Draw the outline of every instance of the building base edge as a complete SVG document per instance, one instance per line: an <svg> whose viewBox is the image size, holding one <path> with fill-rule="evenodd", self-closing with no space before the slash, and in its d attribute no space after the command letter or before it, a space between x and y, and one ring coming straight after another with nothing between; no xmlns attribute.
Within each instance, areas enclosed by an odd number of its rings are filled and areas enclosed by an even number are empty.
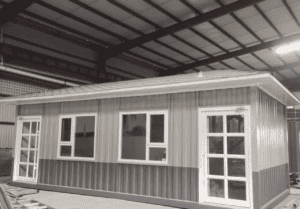
<svg viewBox="0 0 300 209"><path fill-rule="evenodd" d="M273 208L285 199L286 197L290 195L290 189L286 189L286 190L282 192L282 193L278 195L274 198L272 199L260 208L263 209Z"/></svg>

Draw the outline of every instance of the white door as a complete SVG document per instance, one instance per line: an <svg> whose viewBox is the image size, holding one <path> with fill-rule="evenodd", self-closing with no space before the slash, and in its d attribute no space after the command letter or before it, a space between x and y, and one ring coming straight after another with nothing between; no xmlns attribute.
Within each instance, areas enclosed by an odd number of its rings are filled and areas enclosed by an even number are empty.
<svg viewBox="0 0 300 209"><path fill-rule="evenodd" d="M41 117L19 117L17 124L17 136L15 150L15 155L14 172L13 181L20 181L30 183L37 183L38 167L39 157L39 149L41 122Z"/></svg>
<svg viewBox="0 0 300 209"><path fill-rule="evenodd" d="M200 159L199 198L200 202L215 203L247 207L251 206L251 190L251 165L250 158L251 154L250 143L250 123L249 106L245 107L230 107L208 108L200 108L199 111L199 141Z"/></svg>

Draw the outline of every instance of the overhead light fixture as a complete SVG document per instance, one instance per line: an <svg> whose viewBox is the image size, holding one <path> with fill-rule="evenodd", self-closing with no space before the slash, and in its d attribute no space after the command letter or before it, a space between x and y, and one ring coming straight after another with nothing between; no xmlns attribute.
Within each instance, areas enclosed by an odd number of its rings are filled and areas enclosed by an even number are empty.
<svg viewBox="0 0 300 209"><path fill-rule="evenodd" d="M276 53L280 54L284 54L292 52L299 51L300 53L300 41L296 41L298 42L295 42L282 46L275 50Z"/></svg>

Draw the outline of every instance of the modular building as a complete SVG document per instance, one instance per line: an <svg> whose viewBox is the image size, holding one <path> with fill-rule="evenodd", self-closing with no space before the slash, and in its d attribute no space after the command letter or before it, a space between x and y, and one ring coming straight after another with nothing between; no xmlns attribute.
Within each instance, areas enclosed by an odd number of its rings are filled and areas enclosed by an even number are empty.
<svg viewBox="0 0 300 209"><path fill-rule="evenodd" d="M4 104L17 105L16 120L17 127L14 151L13 184L25 187L114 198L186 208L248 208L255 209L272 207L289 195L289 161L287 127L287 106L299 106L299 100L268 72L223 70L155 78L88 85L5 98L0 100Z"/></svg>

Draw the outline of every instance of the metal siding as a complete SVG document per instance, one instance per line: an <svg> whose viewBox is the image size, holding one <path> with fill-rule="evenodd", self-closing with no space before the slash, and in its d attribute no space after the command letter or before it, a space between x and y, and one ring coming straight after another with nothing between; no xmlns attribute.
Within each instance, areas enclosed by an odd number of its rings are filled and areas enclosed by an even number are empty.
<svg viewBox="0 0 300 209"><path fill-rule="evenodd" d="M15 122L15 120L16 106L14 105L9 105L1 104L0 102L0 121L7 122Z"/></svg>
<svg viewBox="0 0 300 209"><path fill-rule="evenodd" d="M43 115L43 104L31 104L29 105L20 105L18 109L19 110L18 112L18 116L33 116L37 115L38 116Z"/></svg>
<svg viewBox="0 0 300 209"><path fill-rule="evenodd" d="M15 136L16 130L16 126L8 125L0 125L0 148L13 148L14 146Z"/></svg>
<svg viewBox="0 0 300 209"><path fill-rule="evenodd" d="M169 99L170 95L168 94L163 94L161 95L142 96L134 97L128 97L120 98L120 110L122 111L131 110L129 111L139 110L143 110L162 109L167 109L169 106Z"/></svg>
<svg viewBox="0 0 300 209"><path fill-rule="evenodd" d="M85 100L83 101L62 102L61 105L61 114L71 114L88 113L96 113L98 110L98 100Z"/></svg>
<svg viewBox="0 0 300 209"><path fill-rule="evenodd" d="M296 130L297 132L296 125L297 125L295 121L288 121L288 138L289 156L289 171L292 172L298 172L298 168L297 155L298 155L297 150L299 153L299 147L296 145L300 142L298 140Z"/></svg>
<svg viewBox="0 0 300 209"><path fill-rule="evenodd" d="M157 197L175 199L197 202L198 188L198 168L192 168L172 167L164 166L140 165L107 163L99 162L71 161L64 160L40 159L39 166L39 183L44 184L63 186L78 188L107 191Z"/></svg>
<svg viewBox="0 0 300 209"><path fill-rule="evenodd" d="M39 154L41 159L56 159L57 153L58 134L59 132L59 121L60 103L51 103L47 104L44 104L44 113L42 118L41 131L40 147Z"/></svg>
<svg viewBox="0 0 300 209"><path fill-rule="evenodd" d="M230 105L234 105L249 104L250 102L250 87L245 87L243 88L238 88L224 89L205 91L200 91L198 97L199 97L198 104L200 106L213 106Z"/></svg>

